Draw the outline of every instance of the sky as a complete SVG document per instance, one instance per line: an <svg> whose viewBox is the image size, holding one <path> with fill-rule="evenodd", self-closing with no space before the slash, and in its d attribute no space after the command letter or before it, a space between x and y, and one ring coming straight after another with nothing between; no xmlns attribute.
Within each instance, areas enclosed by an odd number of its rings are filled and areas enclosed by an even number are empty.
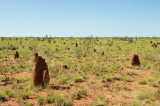
<svg viewBox="0 0 160 106"><path fill-rule="evenodd" d="M6 37L9 36L11 37L16 36L16 37L35 36L43 37L47 35L54 37L86 37L90 36L99 37L125 37L123 36L132 37L160 37L160 0L0 0L0 36Z"/></svg>

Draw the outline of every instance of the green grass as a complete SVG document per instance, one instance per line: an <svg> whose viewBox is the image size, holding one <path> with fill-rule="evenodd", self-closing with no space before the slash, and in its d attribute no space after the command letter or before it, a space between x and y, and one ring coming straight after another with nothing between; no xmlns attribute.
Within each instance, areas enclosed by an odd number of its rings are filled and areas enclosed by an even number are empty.
<svg viewBox="0 0 160 106"><path fill-rule="evenodd" d="M0 64L0 84L6 85L7 89L2 91L1 95L5 95L6 100L10 100L10 98L17 98L22 104L29 105L36 105L34 104L29 104L27 99L30 98L31 94L27 94L28 91L33 91L33 95L41 94L41 92L45 92L48 94L47 97L37 96L37 102L42 105L68 105L76 99L85 99L86 96L93 99L93 101L90 105L96 105L104 106L112 104L112 102L114 106L115 101L107 101L106 97L99 97L96 93L95 96L90 95L90 90L94 90L103 93L102 91L106 89L106 91L111 93L111 95L118 94L116 93L122 91L131 96L123 96L126 97L131 97L131 103L125 105L137 106L143 104L156 105L160 99L159 92L147 94L150 91L139 91L136 96L132 90L132 81L139 84L140 88L144 87L148 88L148 84L150 88L155 87L154 89L159 89L160 75L160 60L160 49L160 45L156 48L152 48L150 44L150 39L155 43L160 42L160 39L150 38L129 38L125 37L123 38L27 38L29 40L25 40L26 38L0 38L1 45L0 46L0 60L3 64ZM31 73L32 69L33 55L36 51L44 58L47 63L49 69L50 79L50 87L45 89L44 91L42 87L33 87L33 84L29 75L27 79L23 78L13 79L12 76L18 72L22 72L22 71ZM138 54L140 57L141 67L131 66L131 56L134 54ZM61 87L56 91L61 93L62 88L67 86L70 89L63 89L65 93L69 93L71 95L66 96L59 94L51 93L54 88L55 87L51 88L57 84ZM10 58L16 52L11 50L14 46L20 54L20 58L13 60ZM145 76L141 78L139 74L145 70L145 71L151 72L151 76ZM63 64L66 64L69 68L69 70L62 69L58 66ZM82 85L90 89L79 89ZM76 42L78 43L78 47L74 47ZM120 46L121 50L117 50L117 46ZM20 46L19 42L22 40L23 43ZM93 52L93 48L96 48L96 52ZM101 54L104 50L104 54L102 57ZM30 51L29 47L34 48ZM127 67L132 70L126 70ZM77 90L73 92L72 88ZM121 99L118 103L121 104ZM10 44L8 46L8 40ZM57 47L58 51L55 51ZM7 87L11 85L11 88ZM137 88L136 90L142 90ZM6 77L3 75L6 74ZM150 95L151 97L147 96Z"/></svg>
<svg viewBox="0 0 160 106"><path fill-rule="evenodd" d="M33 106L33 104L31 103L27 103L24 105L29 106Z"/></svg>
<svg viewBox="0 0 160 106"><path fill-rule="evenodd" d="M78 83L83 82L86 77L84 74L76 74L74 73L70 75L62 75L58 80L59 83L62 84L68 84L69 85L74 83L72 82Z"/></svg>
<svg viewBox="0 0 160 106"><path fill-rule="evenodd" d="M44 98L43 97L38 95L37 97L38 103L39 105L43 105L44 103Z"/></svg>
<svg viewBox="0 0 160 106"><path fill-rule="evenodd" d="M140 103L138 101L134 100L130 103L130 105L128 106L140 106Z"/></svg>
<svg viewBox="0 0 160 106"><path fill-rule="evenodd" d="M23 89L24 85L25 84L20 83L18 86L19 89Z"/></svg>
<svg viewBox="0 0 160 106"><path fill-rule="evenodd" d="M106 106L107 104L107 100L105 96L104 95L100 95L98 98L93 100L92 106Z"/></svg>
<svg viewBox="0 0 160 106"><path fill-rule="evenodd" d="M124 89L129 89L130 86L127 84L125 86L124 84Z"/></svg>
<svg viewBox="0 0 160 106"><path fill-rule="evenodd" d="M79 89L75 91L72 93L72 98L75 99L85 98L87 95L87 91L83 89Z"/></svg>
<svg viewBox="0 0 160 106"><path fill-rule="evenodd" d="M145 99L149 100L152 100L153 99L153 95L151 91L150 90L146 88L146 89L139 91L138 95L138 99L141 100L147 100Z"/></svg>
<svg viewBox="0 0 160 106"><path fill-rule="evenodd" d="M117 74L112 77L114 80L121 80L121 76Z"/></svg>
<svg viewBox="0 0 160 106"><path fill-rule="evenodd" d="M61 84L66 84L68 79L66 76L63 76L57 81Z"/></svg>
<svg viewBox="0 0 160 106"><path fill-rule="evenodd" d="M140 78L138 81L139 84L147 84L147 79L145 78Z"/></svg>
<svg viewBox="0 0 160 106"><path fill-rule="evenodd" d="M123 77L123 80L127 82L131 82L130 78L128 77Z"/></svg>
<svg viewBox="0 0 160 106"><path fill-rule="evenodd" d="M6 95L1 93L0 94L0 101L2 101L2 102L6 100Z"/></svg>
<svg viewBox="0 0 160 106"><path fill-rule="evenodd" d="M107 82L105 81L109 82L112 82L112 78L111 75L103 75L102 78L102 82Z"/></svg>
<svg viewBox="0 0 160 106"><path fill-rule="evenodd" d="M95 84L97 82L93 79L91 79L88 81L92 84Z"/></svg>
<svg viewBox="0 0 160 106"><path fill-rule="evenodd" d="M49 94L46 98L46 102L49 104L51 104L51 103L55 105L63 105L64 106L69 104L70 102L69 103L69 98L66 96L62 96L58 94L54 93Z"/></svg>
<svg viewBox="0 0 160 106"><path fill-rule="evenodd" d="M14 94L12 93L14 92L9 89L6 89L4 92L4 94L11 98L12 98Z"/></svg>
<svg viewBox="0 0 160 106"><path fill-rule="evenodd" d="M23 100L28 99L29 99L29 98L31 94L32 93L28 91L26 92L22 91L19 93L19 97L23 99Z"/></svg>
<svg viewBox="0 0 160 106"><path fill-rule="evenodd" d="M154 95L155 99L160 100L160 87L157 92L156 91Z"/></svg>
<svg viewBox="0 0 160 106"><path fill-rule="evenodd" d="M77 74L73 74L73 79L75 83L78 83L84 81L84 77L86 76L79 75Z"/></svg>
<svg viewBox="0 0 160 106"><path fill-rule="evenodd" d="M127 75L133 76L131 75L137 75L137 71L133 71L129 70L130 71L125 71L124 74Z"/></svg>

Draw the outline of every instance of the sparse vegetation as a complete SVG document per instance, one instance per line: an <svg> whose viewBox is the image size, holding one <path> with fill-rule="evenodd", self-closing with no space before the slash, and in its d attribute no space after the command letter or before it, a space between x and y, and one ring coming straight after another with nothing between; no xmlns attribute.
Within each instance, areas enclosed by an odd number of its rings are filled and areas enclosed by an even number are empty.
<svg viewBox="0 0 160 106"><path fill-rule="evenodd" d="M153 95L151 91L149 89L146 89L139 91L138 95L138 99L141 100L147 100L145 99L149 100L153 99Z"/></svg>
<svg viewBox="0 0 160 106"><path fill-rule="evenodd" d="M31 103L26 103L26 106L33 106L33 104Z"/></svg>
<svg viewBox="0 0 160 106"><path fill-rule="evenodd" d="M121 78L121 76L119 75L114 75L113 78L115 80L120 80Z"/></svg>
<svg viewBox="0 0 160 106"><path fill-rule="evenodd" d="M100 94L99 98L94 100L92 104L94 106L106 106L107 104L107 100L105 96L101 95Z"/></svg>
<svg viewBox="0 0 160 106"><path fill-rule="evenodd" d="M31 92L21 92L20 95L21 98L24 99L29 99L30 93Z"/></svg>
<svg viewBox="0 0 160 106"><path fill-rule="evenodd" d="M28 106L41 105L91 105L95 106L118 105L127 105L134 106L149 105L153 106L160 105L160 95L159 91L160 83L160 69L159 62L160 64L159 44L157 48L153 48L150 44L151 40L156 43L160 42L160 40L155 38L90 38L92 37L84 38L66 38L38 37L36 38L0 38L1 43L0 48L0 104L5 105L14 101L19 104ZM45 88L38 86L34 87L32 79L33 54L37 51L45 60L48 66L49 73L50 77L50 82L49 87ZM131 56L138 53L141 65L139 66L131 66ZM14 47L15 47L19 54L20 52L20 57L16 59L13 59L13 55L16 51L11 49ZM65 65L69 68L63 68L62 65ZM76 48L76 42L78 45ZM119 91L121 95L119 97ZM30 101L31 98L34 101ZM104 53L102 56L102 51Z"/></svg>
<svg viewBox="0 0 160 106"><path fill-rule="evenodd" d="M123 77L123 80L127 82L131 82L130 78L128 77Z"/></svg>
<svg viewBox="0 0 160 106"><path fill-rule="evenodd" d="M44 103L44 98L38 95L38 99L37 97L38 101L39 106L40 105L43 105Z"/></svg>
<svg viewBox="0 0 160 106"><path fill-rule="evenodd" d="M145 78L141 78L141 80L140 78L138 83L141 84L147 84L147 80Z"/></svg>
<svg viewBox="0 0 160 106"><path fill-rule="evenodd" d="M4 94L0 93L0 99L2 102L5 101L6 97Z"/></svg>
<svg viewBox="0 0 160 106"><path fill-rule="evenodd" d="M133 75L137 75L137 72L135 71L125 71L125 74L128 75L132 76Z"/></svg>
<svg viewBox="0 0 160 106"><path fill-rule="evenodd" d="M12 98L13 96L13 92L11 90L7 89L4 91L4 95L5 93L8 97Z"/></svg>
<svg viewBox="0 0 160 106"><path fill-rule="evenodd" d="M87 95L87 94L86 90L82 89L79 89L75 91L72 93L72 98L75 99L85 98Z"/></svg>
<svg viewBox="0 0 160 106"><path fill-rule="evenodd" d="M55 105L68 105L69 104L69 100L67 96L63 96L53 93L51 94L49 94L46 98L46 102L50 104L51 103Z"/></svg>

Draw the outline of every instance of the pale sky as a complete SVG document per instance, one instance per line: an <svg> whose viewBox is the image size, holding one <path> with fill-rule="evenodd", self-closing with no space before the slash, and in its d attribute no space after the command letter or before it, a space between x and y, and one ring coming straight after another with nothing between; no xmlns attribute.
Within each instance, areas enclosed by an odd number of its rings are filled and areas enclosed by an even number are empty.
<svg viewBox="0 0 160 106"><path fill-rule="evenodd" d="M54 36L59 37L71 37L69 36L77 37L84 36L82 37L88 36L111 37L119 36L121 37L125 36L132 37L151 37L155 36L160 37L160 0L0 0L0 36L19 36L17 37L25 36L44 36L46 35L54 37Z"/></svg>

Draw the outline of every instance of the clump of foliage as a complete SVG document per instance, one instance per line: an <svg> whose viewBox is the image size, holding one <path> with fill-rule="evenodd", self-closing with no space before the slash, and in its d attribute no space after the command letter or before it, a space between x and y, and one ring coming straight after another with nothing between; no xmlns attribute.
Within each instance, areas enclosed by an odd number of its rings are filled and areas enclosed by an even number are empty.
<svg viewBox="0 0 160 106"><path fill-rule="evenodd" d="M100 95L96 100L95 98L92 104L94 106L106 106L107 104L107 100L105 96L104 95Z"/></svg>
<svg viewBox="0 0 160 106"><path fill-rule="evenodd" d="M54 93L50 94L46 97L46 102L50 104L51 103L55 104L56 105L64 105L62 106L67 105L69 104L69 100L67 96L62 96L58 94Z"/></svg>
<svg viewBox="0 0 160 106"><path fill-rule="evenodd" d="M38 95L37 100L38 98L38 103L39 105L43 105L44 103L44 98Z"/></svg>
<svg viewBox="0 0 160 106"><path fill-rule="evenodd" d="M79 89L75 91L72 93L72 98L75 99L85 98L87 95L87 91L83 89Z"/></svg>

